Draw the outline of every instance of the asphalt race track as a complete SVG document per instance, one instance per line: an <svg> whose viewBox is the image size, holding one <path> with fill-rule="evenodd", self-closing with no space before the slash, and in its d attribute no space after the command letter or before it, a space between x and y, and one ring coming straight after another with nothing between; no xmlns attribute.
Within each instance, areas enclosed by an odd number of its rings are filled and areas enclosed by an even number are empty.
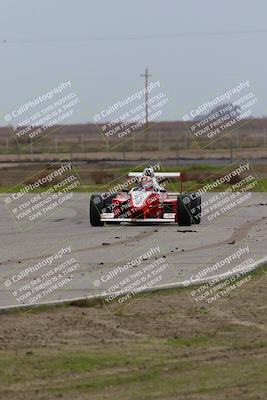
<svg viewBox="0 0 267 400"><path fill-rule="evenodd" d="M151 288L167 284L171 286L184 281L193 282L197 279L204 279L227 272L230 268L248 260L261 261L266 255L267 209L267 198L265 193L253 193L244 201L219 216L215 214L213 218L204 216L201 224L188 227L180 227L176 224L152 225L110 225L102 227L91 227L88 218L89 195L84 193L74 193L72 200L57 208L44 220L18 226L4 201L7 195L1 194L0 213L1 217L0 280L1 284L0 297L0 307L34 304L105 294L122 290L130 284L133 291L144 284ZM213 195L203 195L203 202Z"/></svg>

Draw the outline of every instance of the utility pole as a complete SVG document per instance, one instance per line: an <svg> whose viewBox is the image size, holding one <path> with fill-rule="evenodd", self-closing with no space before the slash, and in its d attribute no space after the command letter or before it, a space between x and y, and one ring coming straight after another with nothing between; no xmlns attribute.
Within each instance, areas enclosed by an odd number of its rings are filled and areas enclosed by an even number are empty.
<svg viewBox="0 0 267 400"><path fill-rule="evenodd" d="M188 149L188 133L189 132L185 131L184 138L184 148L187 149Z"/></svg>
<svg viewBox="0 0 267 400"><path fill-rule="evenodd" d="M230 140L230 162L232 165L233 161L233 146L232 137Z"/></svg>
<svg viewBox="0 0 267 400"><path fill-rule="evenodd" d="M178 167L179 163L179 157L180 159L179 154L179 141L177 141L176 154L176 164Z"/></svg>
<svg viewBox="0 0 267 400"><path fill-rule="evenodd" d="M145 104L146 120L146 127L147 129L149 125L148 116L148 89L147 91L148 85L148 78L152 76L151 74L148 74L148 68L145 69L145 74L142 74L139 76L144 77L145 77Z"/></svg>
<svg viewBox="0 0 267 400"><path fill-rule="evenodd" d="M55 132L54 141L54 152L57 153L58 151L58 138Z"/></svg>
<svg viewBox="0 0 267 400"><path fill-rule="evenodd" d="M70 160L72 164L73 158L73 146L71 146L70 151Z"/></svg>
<svg viewBox="0 0 267 400"><path fill-rule="evenodd" d="M158 151L161 151L162 147L162 141L161 132L159 129L158 134Z"/></svg>
<svg viewBox="0 0 267 400"><path fill-rule="evenodd" d="M240 144L239 137L239 128L237 128L236 133L236 148L239 148Z"/></svg>
<svg viewBox="0 0 267 400"><path fill-rule="evenodd" d="M136 150L136 144L135 139L135 135L133 135L132 142L132 151L135 152Z"/></svg>
<svg viewBox="0 0 267 400"><path fill-rule="evenodd" d="M80 145L81 149L82 154L84 151L84 134L81 134L80 138L80 142L81 146Z"/></svg>

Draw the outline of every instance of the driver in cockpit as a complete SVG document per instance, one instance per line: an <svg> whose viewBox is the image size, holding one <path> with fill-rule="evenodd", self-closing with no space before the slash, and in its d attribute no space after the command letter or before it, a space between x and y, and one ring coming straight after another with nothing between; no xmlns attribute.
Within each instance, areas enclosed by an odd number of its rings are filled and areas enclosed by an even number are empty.
<svg viewBox="0 0 267 400"><path fill-rule="evenodd" d="M155 175L153 168L149 167L146 167L143 172L141 178L141 180L140 187L146 190L164 191L162 190L164 190L159 184Z"/></svg>

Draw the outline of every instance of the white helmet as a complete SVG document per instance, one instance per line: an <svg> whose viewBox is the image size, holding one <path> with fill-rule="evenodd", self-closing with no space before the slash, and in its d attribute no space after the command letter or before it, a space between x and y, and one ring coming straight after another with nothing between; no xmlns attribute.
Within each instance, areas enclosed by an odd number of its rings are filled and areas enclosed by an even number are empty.
<svg viewBox="0 0 267 400"><path fill-rule="evenodd" d="M143 172L143 176L148 176L152 178L153 178L155 174L154 175L154 171L153 168L150 167L146 167Z"/></svg>

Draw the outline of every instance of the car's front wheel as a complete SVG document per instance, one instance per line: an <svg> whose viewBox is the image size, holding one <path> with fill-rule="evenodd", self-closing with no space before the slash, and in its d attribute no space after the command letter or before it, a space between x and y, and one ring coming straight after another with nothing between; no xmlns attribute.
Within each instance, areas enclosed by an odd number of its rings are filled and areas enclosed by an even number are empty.
<svg viewBox="0 0 267 400"><path fill-rule="evenodd" d="M103 226L105 222L101 221L101 213L104 206L103 201L103 200L100 194L92 194L90 199L90 203L89 214L90 224L93 226Z"/></svg>
<svg viewBox="0 0 267 400"><path fill-rule="evenodd" d="M177 222L179 226L191 226L191 201L190 194L180 194L177 199L177 205L176 216Z"/></svg>
<svg viewBox="0 0 267 400"><path fill-rule="evenodd" d="M195 224L200 224L201 220L201 198L200 194L196 193L191 194L193 195L191 199L191 208L192 222Z"/></svg>

